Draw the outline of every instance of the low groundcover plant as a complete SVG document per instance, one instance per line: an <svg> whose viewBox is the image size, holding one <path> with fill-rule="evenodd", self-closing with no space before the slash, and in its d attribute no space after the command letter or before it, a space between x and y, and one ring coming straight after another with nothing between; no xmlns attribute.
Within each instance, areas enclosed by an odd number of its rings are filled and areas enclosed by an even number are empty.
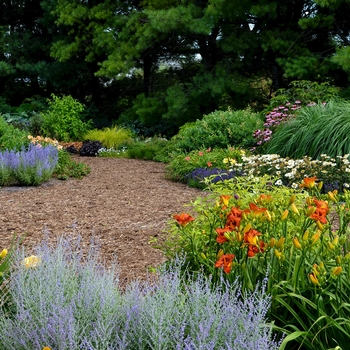
<svg viewBox="0 0 350 350"><path fill-rule="evenodd" d="M10 280L10 289L15 311L9 315L0 310L0 339L1 349L103 349L242 349L277 350L279 344L272 335L271 326L267 322L266 316L272 299L265 294L266 281L252 292L242 294L238 283L225 281L219 286L213 287L210 280L203 276L196 279L183 279L180 270L184 261L178 258L166 268L161 269L158 275L142 283L136 281L122 290L119 285L118 269L114 263L109 269L102 266L97 246L93 240L85 257L83 257L79 239L69 239L59 238L56 248L51 248L44 242L37 249L34 256L30 256L31 262L35 260L36 264L29 264L28 253L23 250L17 253Z"/></svg>

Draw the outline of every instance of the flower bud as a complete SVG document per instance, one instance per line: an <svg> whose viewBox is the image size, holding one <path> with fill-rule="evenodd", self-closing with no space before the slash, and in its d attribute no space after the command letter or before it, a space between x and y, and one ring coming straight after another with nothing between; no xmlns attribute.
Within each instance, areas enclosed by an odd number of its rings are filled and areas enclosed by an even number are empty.
<svg viewBox="0 0 350 350"><path fill-rule="evenodd" d="M271 214L270 214L268 210L265 212L265 216L266 215L268 221L271 222L272 220Z"/></svg>
<svg viewBox="0 0 350 350"><path fill-rule="evenodd" d="M283 221L288 217L289 211L287 210L285 210L281 217L282 222Z"/></svg>
<svg viewBox="0 0 350 350"><path fill-rule="evenodd" d="M276 243L276 239L272 237L270 240L269 246L272 248L274 247Z"/></svg>
<svg viewBox="0 0 350 350"><path fill-rule="evenodd" d="M289 205L293 204L294 203L296 199L296 195L294 194L292 194L289 201Z"/></svg>
<svg viewBox="0 0 350 350"><path fill-rule="evenodd" d="M307 211L306 214L307 217L309 217L316 211L316 207L312 206L310 206Z"/></svg>
<svg viewBox="0 0 350 350"><path fill-rule="evenodd" d="M242 232L244 234L248 232L251 228L252 227L251 223L248 223L244 228Z"/></svg>
<svg viewBox="0 0 350 350"><path fill-rule="evenodd" d="M300 249L302 249L302 247L297 237L296 237L294 238L293 239L293 243L295 247L295 248Z"/></svg>
<svg viewBox="0 0 350 350"><path fill-rule="evenodd" d="M276 244L276 248L279 248L283 245L285 241L285 237L281 237L277 242Z"/></svg>
<svg viewBox="0 0 350 350"><path fill-rule="evenodd" d="M336 256L335 260L337 264L337 265L341 265L342 256L341 258L341 256Z"/></svg>
<svg viewBox="0 0 350 350"><path fill-rule="evenodd" d="M316 224L319 230L322 231L323 231L324 227L322 223L320 221L316 221Z"/></svg>
<svg viewBox="0 0 350 350"><path fill-rule="evenodd" d="M302 239L305 241L307 241L309 237L309 232L306 230L303 235Z"/></svg>
<svg viewBox="0 0 350 350"><path fill-rule="evenodd" d="M207 258L206 256L202 251L201 256L205 261Z"/></svg>
<svg viewBox="0 0 350 350"><path fill-rule="evenodd" d="M340 266L338 266L334 268L333 269L331 274L334 276L339 276L342 271L342 267Z"/></svg>
<svg viewBox="0 0 350 350"><path fill-rule="evenodd" d="M335 192L334 194L335 190L334 192L329 191L327 194L327 195L329 199L330 200L335 203L337 202L336 198L335 197Z"/></svg>
<svg viewBox="0 0 350 350"><path fill-rule="evenodd" d="M336 235L333 240L332 242L335 246L338 245L339 241L339 237L340 236Z"/></svg>
<svg viewBox="0 0 350 350"><path fill-rule="evenodd" d="M281 259L281 257L282 253L279 251L275 249L274 252L274 253L277 258L277 259Z"/></svg>
<svg viewBox="0 0 350 350"><path fill-rule="evenodd" d="M236 232L236 240L239 242L241 242L243 239L242 235L238 232Z"/></svg>
<svg viewBox="0 0 350 350"><path fill-rule="evenodd" d="M224 255L224 251L221 249L220 249L217 254L217 259L219 259Z"/></svg>
<svg viewBox="0 0 350 350"><path fill-rule="evenodd" d="M309 278L312 283L316 286L320 286L320 284L316 276L312 273L310 275L309 273Z"/></svg>
<svg viewBox="0 0 350 350"><path fill-rule="evenodd" d="M8 250L7 249L3 249L0 253L0 259L1 259L5 258L8 253Z"/></svg>
<svg viewBox="0 0 350 350"><path fill-rule="evenodd" d="M321 190L323 186L323 182L321 181L320 181L317 186L318 190Z"/></svg>
<svg viewBox="0 0 350 350"><path fill-rule="evenodd" d="M329 249L333 251L335 248L335 246L330 242L328 242L328 245Z"/></svg>
<svg viewBox="0 0 350 350"><path fill-rule="evenodd" d="M309 206L313 205L313 199L311 197L307 197L306 200L307 205Z"/></svg>
<svg viewBox="0 0 350 350"><path fill-rule="evenodd" d="M299 214L298 208L296 207L295 203L292 203L291 206L292 211L296 214Z"/></svg>
<svg viewBox="0 0 350 350"><path fill-rule="evenodd" d="M346 260L346 261L350 259L350 252L349 252L344 256L344 260Z"/></svg>
<svg viewBox="0 0 350 350"><path fill-rule="evenodd" d="M311 244L315 244L318 240L320 237L320 232L315 233L312 237L312 241Z"/></svg>

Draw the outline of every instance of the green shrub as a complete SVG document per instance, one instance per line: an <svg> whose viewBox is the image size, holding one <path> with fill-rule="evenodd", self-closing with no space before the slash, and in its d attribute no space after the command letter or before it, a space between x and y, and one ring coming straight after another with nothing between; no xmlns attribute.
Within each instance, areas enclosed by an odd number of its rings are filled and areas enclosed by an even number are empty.
<svg viewBox="0 0 350 350"><path fill-rule="evenodd" d="M84 176L88 175L91 170L89 166L81 162L77 162L73 160L68 152L64 150L59 150L58 155L58 162L54 171L54 175L61 180L65 180L69 178L69 177L81 179Z"/></svg>
<svg viewBox="0 0 350 350"><path fill-rule="evenodd" d="M168 142L166 139L159 138L155 137L156 138L150 138L143 141L138 141L128 145L126 152L128 158L137 159L142 159L158 161L160 162L165 161L168 159L165 153L165 150L167 146Z"/></svg>
<svg viewBox="0 0 350 350"><path fill-rule="evenodd" d="M236 148L229 147L231 148L221 149L217 148L213 149L209 148L205 150L198 150L187 153L184 153L174 156L166 167L166 176L170 179L177 181L186 181L186 176L198 168L215 168L224 169L226 168L224 160L236 162L241 162L246 151Z"/></svg>
<svg viewBox="0 0 350 350"><path fill-rule="evenodd" d="M4 118L0 114L0 150L4 150L9 149L7 150L19 149L24 145L29 143L29 140L27 138L27 133L16 128L6 122Z"/></svg>
<svg viewBox="0 0 350 350"><path fill-rule="evenodd" d="M70 96L57 97L53 93L48 101L49 109L42 113L43 119L41 134L62 141L77 141L82 140L87 131L91 125L91 121L85 122L82 120L81 116L84 110L84 105L74 99Z"/></svg>
<svg viewBox="0 0 350 350"><path fill-rule="evenodd" d="M316 159L322 154L326 154L331 157L343 156L350 153L350 144L347 137L350 133L350 103L346 101L337 100L331 100L325 105L321 103L300 109L296 117L279 126L266 147L266 153L272 154L276 153L283 157L300 158L306 155Z"/></svg>
<svg viewBox="0 0 350 350"><path fill-rule="evenodd" d="M214 148L225 148L229 146L248 148L253 147L256 142L253 136L254 131L262 127L263 122L259 114L253 113L247 110L240 110L236 111L229 110L225 111L217 111L203 117L203 119L181 127L179 132L172 140L173 148L183 151L189 151L201 149L206 149L210 147Z"/></svg>
<svg viewBox="0 0 350 350"><path fill-rule="evenodd" d="M132 140L132 133L129 129L122 127L118 127L116 126L112 128L105 128L101 130L97 129L89 130L84 136L84 140L99 141L101 142L104 148L109 149L113 149L117 150L120 146L124 145Z"/></svg>

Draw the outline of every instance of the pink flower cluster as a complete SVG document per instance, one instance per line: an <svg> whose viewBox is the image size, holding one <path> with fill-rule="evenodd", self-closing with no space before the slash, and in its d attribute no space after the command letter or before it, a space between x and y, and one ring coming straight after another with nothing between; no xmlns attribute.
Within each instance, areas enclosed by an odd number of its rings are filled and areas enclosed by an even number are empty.
<svg viewBox="0 0 350 350"><path fill-rule="evenodd" d="M275 127L289 119L294 116L295 111L301 108L301 101L297 100L293 105L289 101L284 105L274 108L271 112L267 114L265 118L264 129L262 130L259 129L255 131L253 135L257 141L257 145L259 146L267 142L271 139L272 131Z"/></svg>

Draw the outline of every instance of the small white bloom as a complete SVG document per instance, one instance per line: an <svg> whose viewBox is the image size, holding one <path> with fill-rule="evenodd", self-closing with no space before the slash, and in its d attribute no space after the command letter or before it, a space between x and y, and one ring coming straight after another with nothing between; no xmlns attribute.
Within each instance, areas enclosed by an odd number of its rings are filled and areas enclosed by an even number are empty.
<svg viewBox="0 0 350 350"><path fill-rule="evenodd" d="M280 179L276 181L275 184L277 186L282 186L283 184L282 179L281 181Z"/></svg>

